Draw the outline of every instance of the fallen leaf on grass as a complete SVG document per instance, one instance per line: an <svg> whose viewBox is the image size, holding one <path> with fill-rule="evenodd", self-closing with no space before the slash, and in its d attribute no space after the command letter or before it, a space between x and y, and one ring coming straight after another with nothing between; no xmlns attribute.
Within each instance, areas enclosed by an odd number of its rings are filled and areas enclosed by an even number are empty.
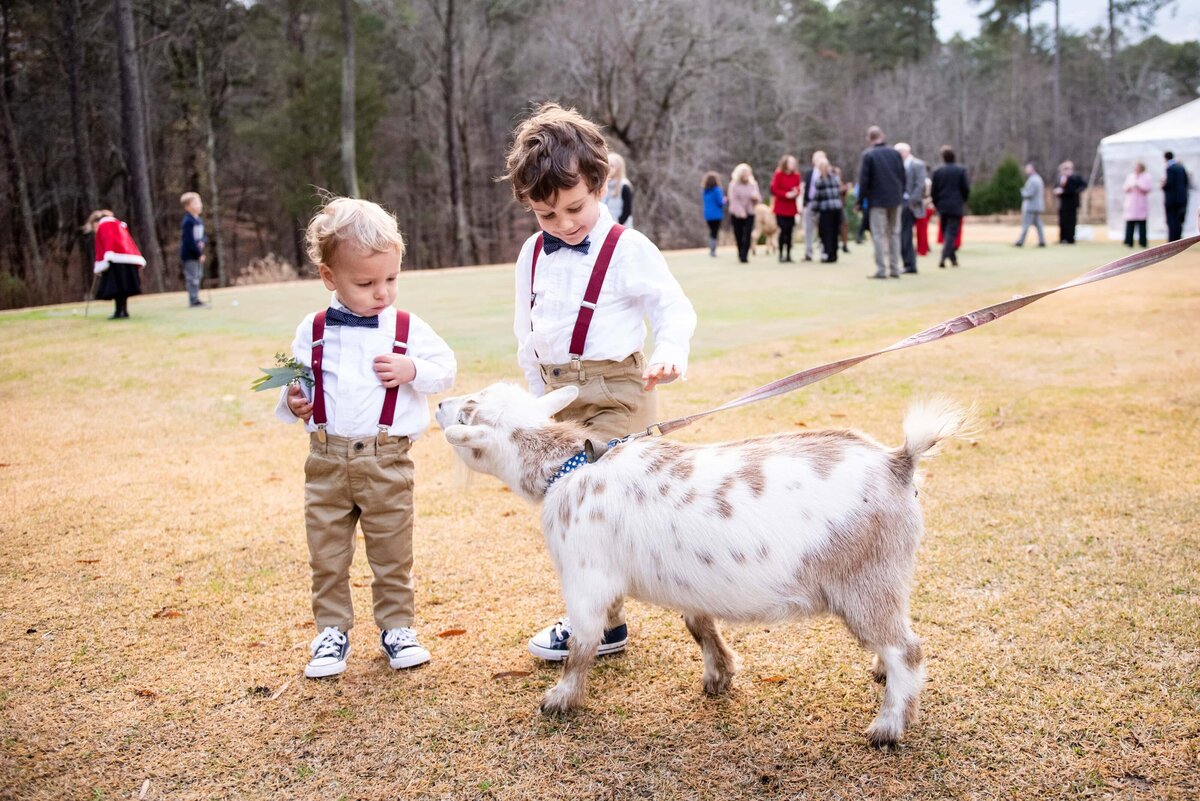
<svg viewBox="0 0 1200 801"><path fill-rule="evenodd" d="M515 514L515 512L511 510L507 510L501 513L501 517L509 517Z"/></svg>
<svg viewBox="0 0 1200 801"><path fill-rule="evenodd" d="M352 582L352 587L363 588L370 586L368 582Z"/></svg>
<svg viewBox="0 0 1200 801"><path fill-rule="evenodd" d="M32 634L37 632L37 628L31 627L26 629L26 634Z"/></svg>
<svg viewBox="0 0 1200 801"><path fill-rule="evenodd" d="M255 648L266 647L266 643L260 641L251 642L248 646L250 648Z"/></svg>
<svg viewBox="0 0 1200 801"><path fill-rule="evenodd" d="M496 673L492 675L492 679L496 680L510 678L519 678L531 675L531 671L517 670L511 670Z"/></svg>
<svg viewBox="0 0 1200 801"><path fill-rule="evenodd" d="M157 619L166 618L177 618L183 616L183 612L166 607L162 607L158 612L153 613L152 617Z"/></svg>
<svg viewBox="0 0 1200 801"><path fill-rule="evenodd" d="M796 421L795 420L794 425L798 427L807 427L807 423L803 421Z"/></svg>
<svg viewBox="0 0 1200 801"><path fill-rule="evenodd" d="M772 675L774 676L760 677L759 681L763 683L781 683L786 681L786 677L777 675Z"/></svg>
<svg viewBox="0 0 1200 801"><path fill-rule="evenodd" d="M449 629L438 633L437 637L444 638L462 635L466 633L466 629L457 628Z"/></svg>
<svg viewBox="0 0 1200 801"><path fill-rule="evenodd" d="M282 477L278 475L272 474L265 479L269 482L277 482L282 481Z"/></svg>
<svg viewBox="0 0 1200 801"><path fill-rule="evenodd" d="M11 464L7 463L0 463L0 468L6 468L11 466Z"/></svg>
<svg viewBox="0 0 1200 801"><path fill-rule="evenodd" d="M150 779L145 779L142 785L139 793L137 797L140 800L145 799L150 787L151 782Z"/></svg>
<svg viewBox="0 0 1200 801"><path fill-rule="evenodd" d="M174 582L177 584L182 584L183 582L183 576L181 575L176 575L178 576L174 577Z"/></svg>
<svg viewBox="0 0 1200 801"><path fill-rule="evenodd" d="M76 562L82 564L95 564L101 561L100 559L77 559Z"/></svg>
<svg viewBox="0 0 1200 801"><path fill-rule="evenodd" d="M253 421L245 420L247 421L242 421L242 425L245 426L251 426L255 425L254 421Z"/></svg>
<svg viewBox="0 0 1200 801"><path fill-rule="evenodd" d="M291 680L290 679L282 685L270 696L269 700L275 700L279 698L283 693L291 684Z"/></svg>
<svg viewBox="0 0 1200 801"><path fill-rule="evenodd" d="M152 698L157 697L158 693L155 691L147 689L135 689L134 691L137 696L148 698Z"/></svg>
<svg viewBox="0 0 1200 801"><path fill-rule="evenodd" d="M845 418L847 415L843 413L831 413L830 416L836 418Z"/></svg>

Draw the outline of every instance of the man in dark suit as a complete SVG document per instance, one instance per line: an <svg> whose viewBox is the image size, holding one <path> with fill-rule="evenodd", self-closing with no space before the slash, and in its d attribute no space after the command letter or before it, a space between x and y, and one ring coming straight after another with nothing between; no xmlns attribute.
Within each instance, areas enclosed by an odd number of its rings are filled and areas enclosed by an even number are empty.
<svg viewBox="0 0 1200 801"><path fill-rule="evenodd" d="M1060 244L1075 244L1075 232L1081 192L1088 186L1086 181L1074 173L1074 166L1072 161L1066 161L1060 164L1058 181L1053 193L1059 197L1060 204L1059 211Z"/></svg>
<svg viewBox="0 0 1200 801"><path fill-rule="evenodd" d="M889 276L899 279L900 249L900 208L904 199L905 172L902 158L895 149L887 145L884 133L878 126L870 126L867 134L870 145L863 153L859 174L860 198L866 201L875 256L876 272L870 278L885 279Z"/></svg>
<svg viewBox="0 0 1200 801"><path fill-rule="evenodd" d="M947 260L957 268L956 244L970 191L969 182L965 168L956 163L956 155L950 145L945 145L940 149L943 164L934 171L931 180L931 194L934 205L942 220L942 230L944 238L943 250L939 262L939 268L944 268Z"/></svg>
<svg viewBox="0 0 1200 801"><path fill-rule="evenodd" d="M895 148L902 158L905 170L905 184L904 205L902 209L900 234L901 244L900 250L904 268L903 273L917 274L917 257L913 239L913 231L916 220L925 218L924 189L927 173L927 166L923 161L912 155L910 146L906 143L896 143Z"/></svg>
<svg viewBox="0 0 1200 801"><path fill-rule="evenodd" d="M1163 154L1166 161L1166 175L1163 185L1165 210L1168 233L1168 241L1176 241L1182 238L1182 231L1189 199L1189 180L1186 169L1176 161L1172 151L1168 151Z"/></svg>

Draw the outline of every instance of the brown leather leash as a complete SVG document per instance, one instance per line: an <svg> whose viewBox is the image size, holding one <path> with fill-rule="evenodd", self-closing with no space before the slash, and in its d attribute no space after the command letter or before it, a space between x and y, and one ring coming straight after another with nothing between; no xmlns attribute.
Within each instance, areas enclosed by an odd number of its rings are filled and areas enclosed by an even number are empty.
<svg viewBox="0 0 1200 801"><path fill-rule="evenodd" d="M963 314L930 327L882 349L861 355L823 364L800 371L759 387L722 405L706 411L653 424L644 431L633 434L633 438L644 436L661 436L683 428L704 417L790 392L820 381L882 354L930 343L985 325L1047 296L1069 289L1104 280L1147 267L1173 257L1200 242L1200 236L1194 236L1135 253L1094 269L1052 289L1021 296Z"/></svg>

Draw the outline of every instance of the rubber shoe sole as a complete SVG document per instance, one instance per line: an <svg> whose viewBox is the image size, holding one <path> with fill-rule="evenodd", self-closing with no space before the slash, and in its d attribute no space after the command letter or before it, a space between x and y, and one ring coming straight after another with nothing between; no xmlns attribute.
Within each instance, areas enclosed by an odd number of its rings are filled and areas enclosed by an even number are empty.
<svg viewBox="0 0 1200 801"><path fill-rule="evenodd" d="M347 666L346 660L343 659L339 661L325 665L314 665L310 664L305 667L304 674L306 678L323 678L338 675L344 672Z"/></svg>
<svg viewBox="0 0 1200 801"><path fill-rule="evenodd" d="M397 670L415 667L426 663L430 661L431 657L430 653L424 648L414 648L408 649L403 653L396 657L391 657L381 645L380 650L388 659L389 667Z"/></svg>

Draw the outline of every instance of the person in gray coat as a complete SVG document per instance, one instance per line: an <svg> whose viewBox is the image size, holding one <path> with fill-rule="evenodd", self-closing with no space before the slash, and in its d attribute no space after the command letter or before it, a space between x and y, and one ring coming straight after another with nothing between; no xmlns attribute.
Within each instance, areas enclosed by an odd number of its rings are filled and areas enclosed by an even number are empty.
<svg viewBox="0 0 1200 801"><path fill-rule="evenodd" d="M903 161L895 149L887 145L885 134L879 126L871 126L866 134L870 145L863 153L859 173L860 199L868 209L871 233L875 251L876 273L867 277L877 279L900 278L900 208L904 201L905 175Z"/></svg>
<svg viewBox="0 0 1200 801"><path fill-rule="evenodd" d="M1023 246L1028 231L1031 226L1036 228L1038 236L1038 247L1045 247L1045 238L1041 215L1044 210L1044 183L1033 163L1029 161L1024 168L1027 179L1021 190L1022 227L1018 240L1013 244L1017 247Z"/></svg>
<svg viewBox="0 0 1200 801"><path fill-rule="evenodd" d="M901 142L893 146L903 160L905 175L904 205L901 214L900 239L900 251L905 273L917 274L917 256L913 240L914 227L916 220L923 219L926 213L924 202L924 187L927 176L927 165L921 160L912 155L910 144Z"/></svg>

